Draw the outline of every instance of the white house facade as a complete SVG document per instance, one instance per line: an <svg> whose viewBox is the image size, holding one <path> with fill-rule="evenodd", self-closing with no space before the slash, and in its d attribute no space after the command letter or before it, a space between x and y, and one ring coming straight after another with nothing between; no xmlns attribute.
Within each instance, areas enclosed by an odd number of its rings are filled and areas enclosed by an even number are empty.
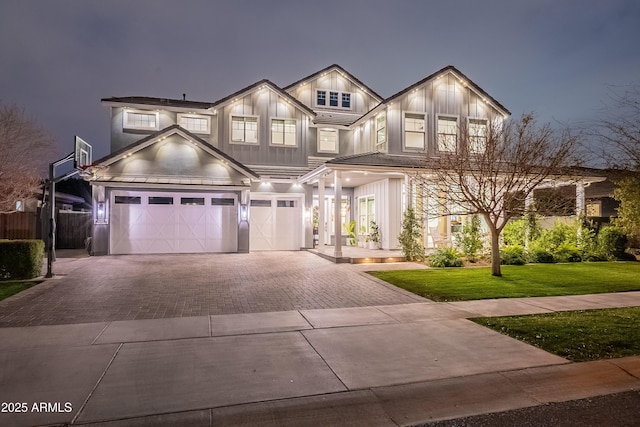
<svg viewBox="0 0 640 427"><path fill-rule="evenodd" d="M410 176L422 167L422 160L458 150L458 128L463 124L480 135L491 120L505 120L511 113L455 67L447 66L385 100L339 65L332 65L283 88L265 79L212 103L144 97L115 97L101 100L111 111L111 154L95 162L83 174L92 183L95 214L92 251L96 255L116 254L244 252L270 250L294 250L329 245L337 258L347 241L345 228L352 219L356 221L356 234L369 235L372 220L378 225L382 249L397 249L403 212L412 201ZM435 245L432 234L451 236L459 219L435 213L424 218L424 240L427 247Z"/></svg>

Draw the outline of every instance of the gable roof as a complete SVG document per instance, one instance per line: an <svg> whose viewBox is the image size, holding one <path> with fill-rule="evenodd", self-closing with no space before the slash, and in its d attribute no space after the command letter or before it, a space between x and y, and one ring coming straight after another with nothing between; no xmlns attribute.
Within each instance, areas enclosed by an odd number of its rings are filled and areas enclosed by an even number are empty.
<svg viewBox="0 0 640 427"><path fill-rule="evenodd" d="M110 154L94 162L91 166L107 166L127 156L143 149L167 136L174 134L178 134L186 139L195 143L215 157L228 163L234 169L244 175L253 180L259 180L259 175L227 154L221 151L194 134L176 124L163 129Z"/></svg>
<svg viewBox="0 0 640 427"><path fill-rule="evenodd" d="M315 78L323 73L335 70L342 74L368 93L382 102L383 98L369 87L353 75L337 64L333 64L327 67L286 86L284 89L286 91L296 86L305 81Z"/></svg>
<svg viewBox="0 0 640 427"><path fill-rule="evenodd" d="M388 103L418 87L430 80L437 78L449 72L456 76L460 81L465 82L476 92L484 98L490 100L492 104L506 114L511 115L510 111L494 98L486 92L479 86L454 66L452 65L448 65L406 88L395 94L385 99L383 103Z"/></svg>

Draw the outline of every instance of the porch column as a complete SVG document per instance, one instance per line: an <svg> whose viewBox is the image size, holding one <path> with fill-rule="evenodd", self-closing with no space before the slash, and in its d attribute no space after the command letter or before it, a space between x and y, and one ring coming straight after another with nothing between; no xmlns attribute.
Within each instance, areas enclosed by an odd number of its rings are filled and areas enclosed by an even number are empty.
<svg viewBox="0 0 640 427"><path fill-rule="evenodd" d="M325 247L325 178L321 177L318 181L318 242L318 251L323 254Z"/></svg>
<svg viewBox="0 0 640 427"><path fill-rule="evenodd" d="M534 203L534 198L533 191L527 195L525 199L525 215L529 215L528 214ZM530 234L529 236L530 232L529 227L526 227L525 236L525 248L529 249Z"/></svg>
<svg viewBox="0 0 640 427"><path fill-rule="evenodd" d="M581 181L576 183L576 215L579 216L585 213L585 184Z"/></svg>
<svg viewBox="0 0 640 427"><path fill-rule="evenodd" d="M334 216L334 232L335 236L334 257L338 258L342 257L341 230L342 225L341 222L341 199L342 194L341 171L337 170L334 173L334 193L335 197Z"/></svg>
<svg viewBox="0 0 640 427"><path fill-rule="evenodd" d="M407 173L404 177L405 193L405 209L411 207L412 195L412 189L410 179ZM401 213L404 215L404 212Z"/></svg>

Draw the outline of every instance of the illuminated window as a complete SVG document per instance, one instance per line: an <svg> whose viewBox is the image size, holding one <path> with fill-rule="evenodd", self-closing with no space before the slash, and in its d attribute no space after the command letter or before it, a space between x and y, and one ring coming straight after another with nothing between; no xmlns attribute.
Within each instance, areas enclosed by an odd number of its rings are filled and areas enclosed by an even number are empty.
<svg viewBox="0 0 640 427"><path fill-rule="evenodd" d="M338 130L331 128L324 128L322 129L318 129L318 152L327 152L334 153L338 152Z"/></svg>
<svg viewBox="0 0 640 427"><path fill-rule="evenodd" d="M487 139L487 121L482 119L469 119L469 151L472 153L482 153L485 151Z"/></svg>
<svg viewBox="0 0 640 427"><path fill-rule="evenodd" d="M445 152L455 152L457 147L457 118L453 117L438 117L437 124L437 143L438 151Z"/></svg>
<svg viewBox="0 0 640 427"><path fill-rule="evenodd" d="M416 114L406 113L404 122L405 134L405 148L413 150L425 150L425 116L422 114Z"/></svg>
<svg viewBox="0 0 640 427"><path fill-rule="evenodd" d="M187 114L178 114L178 124L185 129L191 132L199 134L210 134L210 117L206 116L195 115Z"/></svg>
<svg viewBox="0 0 640 427"><path fill-rule="evenodd" d="M159 116L157 112L149 112L125 110L123 118L123 128L127 129L146 130L159 130Z"/></svg>
<svg viewBox="0 0 640 427"><path fill-rule="evenodd" d="M296 146L296 121L291 119L272 119L271 138L271 145L292 146Z"/></svg>
<svg viewBox="0 0 640 427"><path fill-rule="evenodd" d="M369 230L371 221L375 221L375 199L373 195L367 196L359 197L358 202L358 212L359 222L358 220L359 227L358 234L369 234L370 230Z"/></svg>
<svg viewBox="0 0 640 427"><path fill-rule="evenodd" d="M379 151L383 151L385 147L386 143L386 115L381 113L376 119L376 147Z"/></svg>
<svg viewBox="0 0 640 427"><path fill-rule="evenodd" d="M236 143L245 143L256 144L258 141L257 125L258 127L258 118L254 116L232 116L231 119L232 124L231 137L231 142Z"/></svg>
<svg viewBox="0 0 640 427"><path fill-rule="evenodd" d="M16 200L15 210L20 212L24 211L24 205L22 200L18 200L17 202Z"/></svg>
<svg viewBox="0 0 640 427"><path fill-rule="evenodd" d="M589 217L601 217L602 215L602 206L600 201L594 201L592 202L588 202L586 205L586 216Z"/></svg>

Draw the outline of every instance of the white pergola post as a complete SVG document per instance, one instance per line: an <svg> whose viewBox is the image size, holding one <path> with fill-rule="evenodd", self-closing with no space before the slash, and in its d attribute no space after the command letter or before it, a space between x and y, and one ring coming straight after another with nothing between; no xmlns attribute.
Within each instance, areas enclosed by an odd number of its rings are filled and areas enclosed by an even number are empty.
<svg viewBox="0 0 640 427"><path fill-rule="evenodd" d="M335 236L334 255L335 258L342 258L341 227L342 227L341 220L341 206L342 194L341 171L337 170L334 173L334 194L335 198L334 215L334 232Z"/></svg>
<svg viewBox="0 0 640 427"><path fill-rule="evenodd" d="M576 215L579 216L585 214L585 204L586 206L585 197L585 187L584 182L576 182Z"/></svg>
<svg viewBox="0 0 640 427"><path fill-rule="evenodd" d="M323 254L325 247L325 185L325 178L321 177L318 181L318 251Z"/></svg>

